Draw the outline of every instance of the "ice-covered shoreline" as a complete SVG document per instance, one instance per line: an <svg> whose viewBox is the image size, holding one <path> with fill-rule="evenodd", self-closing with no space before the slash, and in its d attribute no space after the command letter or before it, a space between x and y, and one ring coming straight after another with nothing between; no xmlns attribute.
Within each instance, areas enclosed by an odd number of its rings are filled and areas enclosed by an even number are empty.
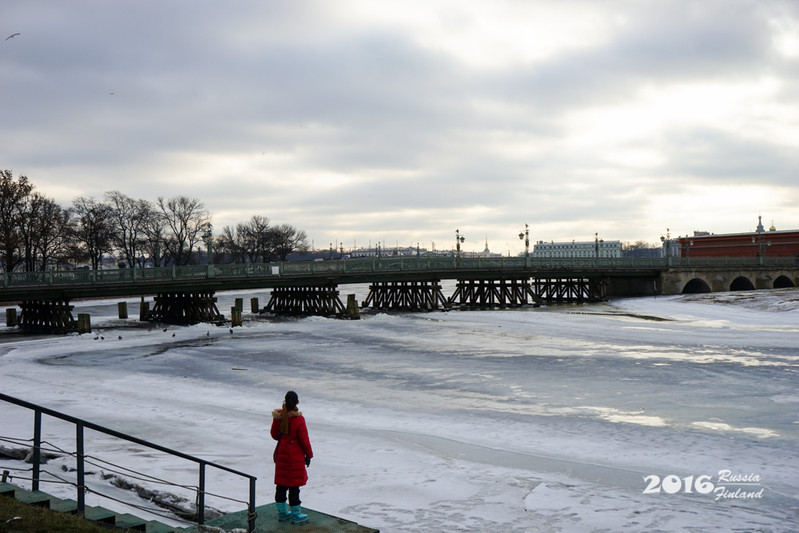
<svg viewBox="0 0 799 533"><path fill-rule="evenodd" d="M204 325L147 329L116 319L111 302L82 302L92 312L96 335L27 339L4 337L0 349L4 392L259 475L258 502L271 501L271 442L263 421L288 388L298 390L317 454L303 498L307 506L390 531L709 531L736 528L776 531L795 531L799 496L799 425L794 408L799 401L795 377L799 366L799 315L796 290L708 296L625 299L596 305L517 311L374 315L352 322L314 318L280 321L250 317L235 331ZM715 501L713 495L684 492L644 494L646 475L715 476L723 469L761 476L764 498ZM24 416L2 409L3 427L26 433ZM122 458L126 447L107 444L106 454ZM239 294L220 294L220 310ZM146 466L146 458L133 456L134 465Z"/></svg>

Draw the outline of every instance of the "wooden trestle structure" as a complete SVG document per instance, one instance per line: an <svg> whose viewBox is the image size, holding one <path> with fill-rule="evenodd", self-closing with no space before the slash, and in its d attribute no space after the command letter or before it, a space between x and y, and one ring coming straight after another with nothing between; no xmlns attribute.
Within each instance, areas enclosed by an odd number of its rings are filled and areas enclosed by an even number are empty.
<svg viewBox="0 0 799 533"><path fill-rule="evenodd" d="M409 311L431 310L450 307L449 303L443 294L439 282L435 281L392 281L371 283L367 298L362 302L362 307L369 307L377 309L387 309Z"/></svg>
<svg viewBox="0 0 799 533"><path fill-rule="evenodd" d="M596 302L606 299L608 283L607 277L549 276L530 278L504 278L458 279L455 292L450 298L444 297L439 279L428 280L384 281L372 283L362 306L382 310L415 311L448 310L452 308L500 308L547 304ZM355 295L348 295L346 307L340 300L337 283L328 281L320 285L282 286L273 288L270 300L260 312L304 316L312 315L356 319L361 317ZM219 312L213 291L199 292L166 292L155 295L152 312L143 298L139 319L176 324L191 324L205 322L226 322L225 317ZM66 298L23 300L19 319L7 309L7 325L16 325L25 330L58 333L91 331L89 315L79 315L77 322L72 315L73 307ZM240 308L239 303L230 317L233 325L241 325Z"/></svg>
<svg viewBox="0 0 799 533"><path fill-rule="evenodd" d="M265 308L260 312L264 313L269 312L277 314L297 315L334 316L345 316L345 308L339 297L339 292L336 284L327 284L319 286L276 287L271 293L271 297Z"/></svg>
<svg viewBox="0 0 799 533"><path fill-rule="evenodd" d="M529 279L470 279L457 281L456 290L449 300L450 305L466 308L470 307L481 308L506 307L517 307L532 304L538 305L541 301L531 288Z"/></svg>
<svg viewBox="0 0 799 533"><path fill-rule="evenodd" d="M557 303L577 303L602 301L606 299L607 289L607 279L598 277L585 278L581 277L577 278L568 277L558 278L534 278L533 283L533 289L540 299L548 304Z"/></svg>
<svg viewBox="0 0 799 533"><path fill-rule="evenodd" d="M57 300L25 300L20 304L21 312L17 325L24 330L54 333L63 333L78 330L77 323L72 314L73 307L67 300L59 299Z"/></svg>
<svg viewBox="0 0 799 533"><path fill-rule="evenodd" d="M147 320L177 324L194 324L202 322L218 322L226 320L220 313L216 304L217 299L212 292L195 293L181 292L159 293L154 298L154 307L147 315Z"/></svg>

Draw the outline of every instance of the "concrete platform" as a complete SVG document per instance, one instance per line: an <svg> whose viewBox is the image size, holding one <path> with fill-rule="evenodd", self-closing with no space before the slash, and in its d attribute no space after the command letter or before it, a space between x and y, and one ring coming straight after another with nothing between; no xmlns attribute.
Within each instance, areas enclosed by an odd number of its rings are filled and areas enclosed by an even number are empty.
<svg viewBox="0 0 799 533"><path fill-rule="evenodd" d="M279 522L276 508L273 502L256 508L257 515L256 524L256 533L265 533L287 531L310 533L380 533L377 529L362 526L354 522L309 509L303 507L303 512L309 515L309 521L303 524L293 524L289 521ZM113 529L129 531L140 531L148 533L199 533L203 530L197 526L176 527L167 525L157 521L145 521L131 514L121 514L99 507L86 506L85 515L88 520L104 524ZM31 505L37 505L56 511L74 513L77 509L77 502L56 498L40 491L29 491L15 485L3 482L0 486L0 497L10 497ZM234 530L247 531L247 511L245 510L207 521L205 525L228 531Z"/></svg>
<svg viewBox="0 0 799 533"><path fill-rule="evenodd" d="M309 533L379 533L378 529L363 526L351 521L303 507L303 513L309 514L309 521L303 524L293 524L289 521L278 522L278 514L274 503L256 507L257 516L256 523L256 533L263 533L287 531ZM208 526L218 527L228 531L237 528L247 531L247 510L231 514L206 522ZM197 527L191 529L197 532Z"/></svg>

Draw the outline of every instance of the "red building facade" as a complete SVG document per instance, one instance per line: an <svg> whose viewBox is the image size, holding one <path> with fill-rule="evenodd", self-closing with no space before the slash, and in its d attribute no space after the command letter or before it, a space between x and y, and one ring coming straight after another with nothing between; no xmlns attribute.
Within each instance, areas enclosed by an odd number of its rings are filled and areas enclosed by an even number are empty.
<svg viewBox="0 0 799 533"><path fill-rule="evenodd" d="M799 257L799 230L790 230L782 231L770 230L768 231L758 231L749 233L698 235L691 237L682 237L675 239L680 251L680 256L688 258L695 257Z"/></svg>

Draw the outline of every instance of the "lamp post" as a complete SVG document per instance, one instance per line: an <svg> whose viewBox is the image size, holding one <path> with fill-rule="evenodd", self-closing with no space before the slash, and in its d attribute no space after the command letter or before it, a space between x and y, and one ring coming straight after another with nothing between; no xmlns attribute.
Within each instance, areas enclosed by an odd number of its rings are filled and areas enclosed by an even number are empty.
<svg viewBox="0 0 799 533"><path fill-rule="evenodd" d="M207 251L207 264L209 265L213 264L213 240L212 225L210 222L206 224L202 238L206 245Z"/></svg>
<svg viewBox="0 0 799 533"><path fill-rule="evenodd" d="M688 245L686 248L686 257L688 260L689 265L690 263L690 250L693 245L694 245L694 241L692 239L688 241Z"/></svg>
<svg viewBox="0 0 799 533"><path fill-rule="evenodd" d="M668 227L667 230L665 237L661 235L660 239L664 246L665 254L666 257L669 258L671 257L670 242L671 241L670 236L670 231Z"/></svg>
<svg viewBox="0 0 799 533"><path fill-rule="evenodd" d="M460 244L464 242L465 241L465 237L460 235L459 230L460 229L456 229L456 258L460 258L461 249Z"/></svg>
<svg viewBox="0 0 799 533"><path fill-rule="evenodd" d="M528 225L526 222L524 232L520 232L518 236L520 240L524 239L525 245L525 257L529 259L529 230Z"/></svg>
<svg viewBox="0 0 799 533"><path fill-rule="evenodd" d="M758 233L757 237L752 237L752 243L754 244L756 243L758 247L757 257L760 265L764 264L764 260L765 256L766 248L772 244L769 240L764 244L762 235Z"/></svg>
<svg viewBox="0 0 799 533"><path fill-rule="evenodd" d="M604 240L598 238L598 232L596 232L595 235L595 258L599 258L600 253L599 250L601 242L603 245L604 241Z"/></svg>

